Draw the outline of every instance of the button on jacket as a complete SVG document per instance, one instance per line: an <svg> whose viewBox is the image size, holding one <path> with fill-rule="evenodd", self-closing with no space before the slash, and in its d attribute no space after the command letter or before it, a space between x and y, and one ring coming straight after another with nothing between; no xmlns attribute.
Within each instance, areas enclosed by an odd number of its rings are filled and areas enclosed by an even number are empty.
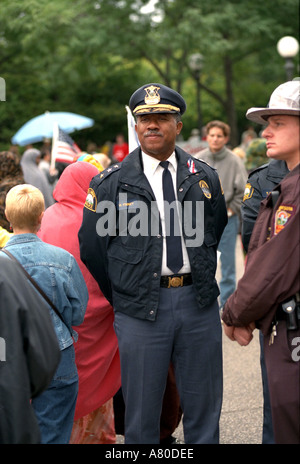
<svg viewBox="0 0 300 464"><path fill-rule="evenodd" d="M83 222L79 232L81 258L97 281L103 293L113 306L115 311L120 311L137 318L155 320L157 311L159 297L163 242L158 210L153 192L143 170L141 149L137 147L122 163L112 166L92 179L83 215ZM226 206L218 175L215 170L202 161L193 158L178 147L175 148L178 163L177 174L177 197L182 206L183 216L185 208L197 202L204 202L204 237L202 245L193 246L192 239L187 247L194 287L199 308L205 308L217 298L219 291L215 276L217 261L216 255L218 244L227 221ZM137 220L137 205L147 205L147 217L142 217L143 225L146 219L148 228L146 232L136 236L129 231L131 222ZM104 236L103 229L105 214L108 223L111 219L111 230ZM185 243L190 239L183 227ZM195 229L196 218L194 213L192 225ZM109 216L105 206L112 210Z"/></svg>
<svg viewBox="0 0 300 464"><path fill-rule="evenodd" d="M61 351L74 343L70 333L70 329L74 326L80 325L83 321L88 299L88 294L86 285L81 272L73 256L65 250L45 243L33 233L13 235L7 243L5 248L14 255L54 304L61 313L67 325L67 327L56 314L53 309L49 307L58 339ZM77 334L73 330L73 336L76 341Z"/></svg>

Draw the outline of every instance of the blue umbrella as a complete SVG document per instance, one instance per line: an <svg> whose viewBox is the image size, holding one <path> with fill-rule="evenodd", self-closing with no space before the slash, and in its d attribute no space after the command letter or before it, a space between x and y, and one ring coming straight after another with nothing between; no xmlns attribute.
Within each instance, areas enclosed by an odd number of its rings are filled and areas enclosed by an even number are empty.
<svg viewBox="0 0 300 464"><path fill-rule="evenodd" d="M42 141L46 138L52 138L54 123L57 123L62 130L68 133L72 133L72 132L93 126L94 120L90 118L73 113L67 112L50 112L46 111L45 113L30 120L22 126L12 138L12 144L23 146L33 143Z"/></svg>

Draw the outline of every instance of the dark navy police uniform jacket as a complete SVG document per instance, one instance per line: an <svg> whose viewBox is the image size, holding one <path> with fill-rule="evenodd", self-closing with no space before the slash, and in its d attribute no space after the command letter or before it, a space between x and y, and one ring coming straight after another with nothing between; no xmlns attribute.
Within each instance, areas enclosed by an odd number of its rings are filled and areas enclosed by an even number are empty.
<svg viewBox="0 0 300 464"><path fill-rule="evenodd" d="M245 189L241 210L242 220L242 241L245 251L247 252L252 232L259 210L261 201L265 199L268 195L281 181L289 172L285 162L281 160L271 160L270 162L261 166L250 173Z"/></svg>
<svg viewBox="0 0 300 464"><path fill-rule="evenodd" d="M137 148L120 163L112 166L92 179L83 214L83 222L79 232L81 258L97 281L104 295L113 306L115 311L121 311L131 316L154 321L156 317L159 297L163 241L158 211L152 189L143 171L141 149ZM193 205L194 213L196 202L204 202L204 221L201 225L204 229L204 237L201 245L187 247L194 287L198 304L200 309L207 307L218 297L219 291L215 276L217 261L217 247L227 222L227 212L223 192L217 172L203 161L195 159L178 147L175 148L178 163L177 174L177 197L182 206L183 216L186 207ZM135 236L128 232L130 221L138 221L138 213L136 208L142 201L144 215L140 216L144 227L147 223L147 231ZM105 221L110 230L106 236L102 236ZM191 240L183 226L185 242ZM196 214L193 214L192 227L196 227Z"/></svg>

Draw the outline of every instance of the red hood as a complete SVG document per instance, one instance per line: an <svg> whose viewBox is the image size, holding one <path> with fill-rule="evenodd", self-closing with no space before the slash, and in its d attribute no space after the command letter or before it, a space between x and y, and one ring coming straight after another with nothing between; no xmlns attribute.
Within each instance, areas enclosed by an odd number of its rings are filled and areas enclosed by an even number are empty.
<svg viewBox="0 0 300 464"><path fill-rule="evenodd" d="M74 205L82 205L84 204L91 179L99 173L98 169L94 165L80 161L68 166L63 172L54 190L53 196L56 201L63 204Z"/></svg>
<svg viewBox="0 0 300 464"><path fill-rule="evenodd" d="M68 166L62 174L54 191L54 197L57 203L46 209L38 235L43 241L62 248L70 252L75 258L84 277L89 293L89 300L83 324L75 328L79 336L77 343L75 343L76 361L79 377L79 392L76 405L75 420L97 409L116 393L120 386L120 374L119 355L117 341L113 326L113 309L101 292L97 283L82 262L80 256L78 237L78 232L82 222L84 204L91 179L100 172L96 167L86 162L77 162Z"/></svg>

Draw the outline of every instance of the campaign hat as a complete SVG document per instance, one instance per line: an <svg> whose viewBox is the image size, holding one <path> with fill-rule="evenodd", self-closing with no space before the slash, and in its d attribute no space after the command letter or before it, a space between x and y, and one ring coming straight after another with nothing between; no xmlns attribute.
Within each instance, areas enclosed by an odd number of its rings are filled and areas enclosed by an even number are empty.
<svg viewBox="0 0 300 464"><path fill-rule="evenodd" d="M269 116L276 115L289 115L300 116L300 103L299 99L300 87L300 83L299 78L286 82L278 86L273 92L270 98L268 106L265 108L249 108L246 114L247 119L257 123L265 125Z"/></svg>
<svg viewBox="0 0 300 464"><path fill-rule="evenodd" d="M129 108L135 116L152 113L177 113L182 115L186 109L186 103L182 96L174 90L162 84L156 83L150 83L142 86L133 93L129 101Z"/></svg>

